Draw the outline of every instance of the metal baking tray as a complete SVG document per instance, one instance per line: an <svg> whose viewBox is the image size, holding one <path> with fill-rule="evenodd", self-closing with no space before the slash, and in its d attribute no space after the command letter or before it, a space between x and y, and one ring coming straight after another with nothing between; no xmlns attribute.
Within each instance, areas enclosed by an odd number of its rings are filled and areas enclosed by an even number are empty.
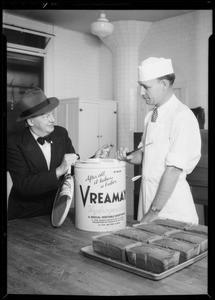
<svg viewBox="0 0 215 300"><path fill-rule="evenodd" d="M80 249L81 251L85 256L90 258L107 264L120 269L133 273L140 276L145 277L152 280L160 280L184 268L190 265L207 256L207 251L197 256L170 269L158 274L150 272L134 266L128 263L129 262L124 262L110 258L106 256L96 252L94 252L93 247L94 246L90 245Z"/></svg>

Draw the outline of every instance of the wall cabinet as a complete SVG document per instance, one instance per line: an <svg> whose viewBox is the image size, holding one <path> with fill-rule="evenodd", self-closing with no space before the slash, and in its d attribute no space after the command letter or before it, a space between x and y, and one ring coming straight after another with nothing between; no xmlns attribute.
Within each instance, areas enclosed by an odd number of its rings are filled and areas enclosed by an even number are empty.
<svg viewBox="0 0 215 300"><path fill-rule="evenodd" d="M70 99L62 99L57 109L56 123L64 127L68 130L69 134L76 151L80 155L81 159L86 159L90 157L95 153L97 149L101 147L105 144L110 144L111 142L114 146L111 152L110 157L114 157L117 147L117 101L105 100L95 101L81 100L78 98L72 98Z"/></svg>

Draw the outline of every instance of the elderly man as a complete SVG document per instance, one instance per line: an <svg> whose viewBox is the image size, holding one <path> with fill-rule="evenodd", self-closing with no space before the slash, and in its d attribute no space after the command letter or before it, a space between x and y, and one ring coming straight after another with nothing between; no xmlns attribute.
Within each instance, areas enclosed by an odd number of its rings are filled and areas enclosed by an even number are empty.
<svg viewBox="0 0 215 300"><path fill-rule="evenodd" d="M185 176L193 171L199 160L201 155L201 140L198 122L192 111L185 105L177 99L173 92L172 88L175 78L174 72L171 59L151 57L142 62L139 68L139 82L142 96L148 105L155 107L149 111L145 118L144 127L141 143L142 148L130 155L127 155L128 147L120 148L116 155L119 160L124 160L129 163L134 164L142 164L142 178L139 201L138 212L138 220L141 222L148 222L158 218L169 218L187 222L198 223L198 217L190 189Z"/></svg>
<svg viewBox="0 0 215 300"><path fill-rule="evenodd" d="M9 137L7 143L7 169L11 176L13 184L9 197L8 210L8 219L31 217L48 214L51 214L52 208L56 193L65 174L71 171L71 167L75 162L79 156L75 154L75 150L65 128L58 126L54 126L54 119L53 112L60 102L56 97L47 98L39 87L34 89L27 91L23 98L19 103L20 114L18 121L25 120L27 127L22 133ZM95 153L95 157L104 156L107 152L106 145Z"/></svg>

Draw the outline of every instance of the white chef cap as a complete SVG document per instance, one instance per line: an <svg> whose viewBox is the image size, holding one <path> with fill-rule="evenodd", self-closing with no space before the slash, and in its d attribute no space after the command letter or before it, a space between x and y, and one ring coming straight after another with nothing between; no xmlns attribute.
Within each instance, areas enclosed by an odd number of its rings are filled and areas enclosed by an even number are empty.
<svg viewBox="0 0 215 300"><path fill-rule="evenodd" d="M145 60L144 60L138 68L138 80L141 81L145 81L157 78L169 74L174 73L174 72L171 59L160 58L152 57L151 57Z"/></svg>

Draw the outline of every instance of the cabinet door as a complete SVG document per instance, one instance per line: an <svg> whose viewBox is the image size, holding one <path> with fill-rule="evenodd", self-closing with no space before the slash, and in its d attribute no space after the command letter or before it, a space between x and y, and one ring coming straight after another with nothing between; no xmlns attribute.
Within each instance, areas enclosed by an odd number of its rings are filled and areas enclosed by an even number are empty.
<svg viewBox="0 0 215 300"><path fill-rule="evenodd" d="M79 117L79 152L81 159L86 159L90 157L95 153L99 146L98 139L99 141L99 122L98 124L99 117L98 119L99 113L99 107L98 103L84 102L80 102Z"/></svg>
<svg viewBox="0 0 215 300"><path fill-rule="evenodd" d="M112 102L114 103L100 103L99 106L99 147L100 147L106 144L113 144L114 146L111 151L110 157L115 157L115 153L117 148L117 129L116 131L117 125L117 118L116 103Z"/></svg>
<svg viewBox="0 0 215 300"><path fill-rule="evenodd" d="M78 116L79 108L79 102L77 98L72 98L70 99L64 99L60 100L59 106L57 107L56 112L56 118L57 124L67 129L69 136L76 151L79 155L79 146L78 125L79 119L78 121L79 114Z"/></svg>

